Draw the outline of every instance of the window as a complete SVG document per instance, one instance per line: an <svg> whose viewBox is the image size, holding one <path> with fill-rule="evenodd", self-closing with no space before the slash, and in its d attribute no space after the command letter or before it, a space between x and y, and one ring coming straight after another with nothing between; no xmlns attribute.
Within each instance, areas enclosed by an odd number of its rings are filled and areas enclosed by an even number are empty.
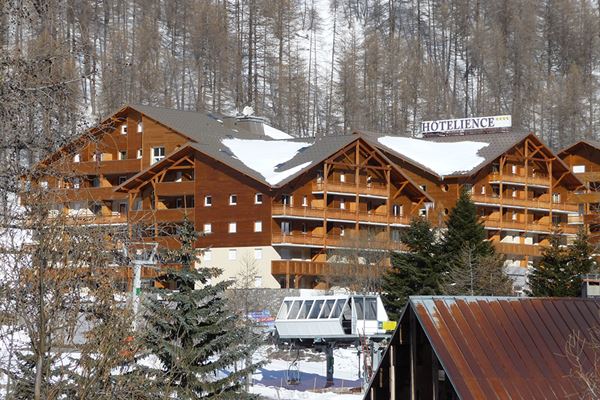
<svg viewBox="0 0 600 400"><path fill-rule="evenodd" d="M291 228L291 223L288 221L283 221L281 224L281 233L284 234L290 234Z"/></svg>
<svg viewBox="0 0 600 400"><path fill-rule="evenodd" d="M142 121L138 121L137 126L137 131L138 133L142 133L143 131L143 125Z"/></svg>
<svg viewBox="0 0 600 400"><path fill-rule="evenodd" d="M518 194L517 190L512 190L512 197L515 198L516 198Z"/></svg>
<svg viewBox="0 0 600 400"><path fill-rule="evenodd" d="M441 186L441 190L444 192L448 192L449 188L447 184L442 184Z"/></svg>
<svg viewBox="0 0 600 400"><path fill-rule="evenodd" d="M481 194L484 195L486 194L486 188L487 187L483 186L481 188Z"/></svg>
<svg viewBox="0 0 600 400"><path fill-rule="evenodd" d="M182 181L182 177L183 177L182 171L176 171L175 180L175 182L180 182Z"/></svg>
<svg viewBox="0 0 600 400"><path fill-rule="evenodd" d="M301 228L302 234L307 234L307 227L306 223L302 223Z"/></svg>
<svg viewBox="0 0 600 400"><path fill-rule="evenodd" d="M426 185L419 185L419 187L421 190L425 192L427 189Z"/></svg>
<svg viewBox="0 0 600 400"><path fill-rule="evenodd" d="M345 204L345 200L341 199L340 202L340 209L345 210L346 208Z"/></svg>
<svg viewBox="0 0 600 400"><path fill-rule="evenodd" d="M474 193L474 188L472 184L464 184L464 190L470 193Z"/></svg>
<svg viewBox="0 0 600 400"><path fill-rule="evenodd" d="M560 203L561 199L561 197L560 193L553 193L552 198L553 203Z"/></svg>
<svg viewBox="0 0 600 400"><path fill-rule="evenodd" d="M127 152L125 151L120 151L118 157L119 160L126 160L127 158Z"/></svg>
<svg viewBox="0 0 600 400"><path fill-rule="evenodd" d="M127 133L128 128L126 124L122 125L121 126L121 133L122 135L126 135Z"/></svg>
<svg viewBox="0 0 600 400"><path fill-rule="evenodd" d="M391 231L391 235L392 241L396 242L400 242L400 231L395 229Z"/></svg>
<svg viewBox="0 0 600 400"><path fill-rule="evenodd" d="M143 150L142 149L138 149L137 152L137 159L141 159L143 154Z"/></svg>
<svg viewBox="0 0 600 400"><path fill-rule="evenodd" d="M80 187L80 179L78 178L74 178L73 181L73 188L75 189L79 189Z"/></svg>
<svg viewBox="0 0 600 400"><path fill-rule="evenodd" d="M232 222L228 224L228 232L231 233L236 233L237 231L237 224L234 222Z"/></svg>
<svg viewBox="0 0 600 400"><path fill-rule="evenodd" d="M48 189L49 183L48 185L48 181L40 181L40 187L43 189Z"/></svg>
<svg viewBox="0 0 600 400"><path fill-rule="evenodd" d="M155 147L153 148L152 149L152 153L151 164L153 164L160 161L165 158L165 148L163 147Z"/></svg>
<svg viewBox="0 0 600 400"><path fill-rule="evenodd" d="M203 227L204 234L208 234L212 233L212 225L209 223L205 223Z"/></svg>
<svg viewBox="0 0 600 400"><path fill-rule="evenodd" d="M345 174L340 174L340 181L341 183L345 183L346 182L345 178Z"/></svg>
<svg viewBox="0 0 600 400"><path fill-rule="evenodd" d="M228 259L232 261L237 259L237 250L235 249L229 249L228 252Z"/></svg>
<svg viewBox="0 0 600 400"><path fill-rule="evenodd" d="M92 180L92 187L100 187L100 181L99 177L94 177Z"/></svg>
<svg viewBox="0 0 600 400"><path fill-rule="evenodd" d="M254 251L254 256L255 260L261 260L262 258L262 249L258 248L255 248Z"/></svg>
<svg viewBox="0 0 600 400"><path fill-rule="evenodd" d="M284 194L283 196L282 194L281 200L283 205L292 206L292 201L293 199L291 195Z"/></svg>
<svg viewBox="0 0 600 400"><path fill-rule="evenodd" d="M255 204L262 204L263 202L263 195L260 193L256 193L255 196Z"/></svg>
<svg viewBox="0 0 600 400"><path fill-rule="evenodd" d="M260 276L255 276L255 287L258 288L262 287L262 277Z"/></svg>
<svg viewBox="0 0 600 400"><path fill-rule="evenodd" d="M393 216L401 216L402 214L402 206L400 205L394 204L392 207L392 212Z"/></svg>
<svg viewBox="0 0 600 400"><path fill-rule="evenodd" d="M204 198L204 205L205 207L209 207L212 206L212 196L208 195L207 194Z"/></svg>
<svg viewBox="0 0 600 400"><path fill-rule="evenodd" d="M231 194L229 197L229 205L237 205L237 195L235 194Z"/></svg>
<svg viewBox="0 0 600 400"><path fill-rule="evenodd" d="M94 161L102 161L103 155L103 154L99 152L95 152L97 153L94 153L93 158L92 156L93 160Z"/></svg>
<svg viewBox="0 0 600 400"><path fill-rule="evenodd" d="M584 173L586 169L585 166L586 165L574 165L572 168L573 173Z"/></svg>
<svg viewBox="0 0 600 400"><path fill-rule="evenodd" d="M308 206L307 197L306 195L303 196L302 205L303 207L307 207Z"/></svg>
<svg viewBox="0 0 600 400"><path fill-rule="evenodd" d="M517 174L518 169L516 165L512 165L511 167L511 171L513 175Z"/></svg>
<svg viewBox="0 0 600 400"><path fill-rule="evenodd" d="M134 205L134 209L137 210L142 210L143 204L143 200L141 198L137 198Z"/></svg>
<svg viewBox="0 0 600 400"><path fill-rule="evenodd" d="M177 198L176 201L176 208L183 208L183 199L179 198Z"/></svg>
<svg viewBox="0 0 600 400"><path fill-rule="evenodd" d="M425 208L423 208L419 210L419 216L426 217L427 215L427 209Z"/></svg>
<svg viewBox="0 0 600 400"><path fill-rule="evenodd" d="M127 176L119 176L119 181L118 179L119 185L121 185L127 181Z"/></svg>
<svg viewBox="0 0 600 400"><path fill-rule="evenodd" d="M80 158L81 160L80 154L75 154L73 158L73 162L77 163L80 162Z"/></svg>
<svg viewBox="0 0 600 400"><path fill-rule="evenodd" d="M262 221L256 221L254 224L254 232L262 232Z"/></svg>
<svg viewBox="0 0 600 400"><path fill-rule="evenodd" d="M342 226L340 226L340 235L341 237L345 235L345 228Z"/></svg>
<svg viewBox="0 0 600 400"><path fill-rule="evenodd" d="M512 219L513 221L517 221L518 217L517 213L513 211L512 214Z"/></svg>
<svg viewBox="0 0 600 400"><path fill-rule="evenodd" d="M204 261L211 261L212 259L212 251L210 250L206 250L204 253Z"/></svg>
<svg viewBox="0 0 600 400"><path fill-rule="evenodd" d="M126 215L127 213L127 207L128 207L127 203L122 203L124 202L120 203L119 204L119 214L122 215Z"/></svg>

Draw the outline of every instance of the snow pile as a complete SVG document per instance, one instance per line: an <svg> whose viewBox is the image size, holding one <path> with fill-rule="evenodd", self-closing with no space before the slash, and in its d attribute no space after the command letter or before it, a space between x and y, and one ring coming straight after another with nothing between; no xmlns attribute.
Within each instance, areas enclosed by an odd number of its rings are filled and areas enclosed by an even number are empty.
<svg viewBox="0 0 600 400"><path fill-rule="evenodd" d="M489 145L488 143L468 141L456 142L435 142L403 137L386 136L378 138L379 143L380 143L394 151L409 158L426 167L441 176L449 175L471 170L486 160L477 153Z"/></svg>
<svg viewBox="0 0 600 400"><path fill-rule="evenodd" d="M263 124L263 126L264 134L270 138L278 140L293 139L293 136L290 135L269 125L265 124Z"/></svg>
<svg viewBox="0 0 600 400"><path fill-rule="evenodd" d="M314 143L306 142L278 141L256 140L234 138L236 139L223 139L222 143L230 149L234 156L248 167L262 175L269 184L274 185L291 176L311 164L310 161L286 170L281 171L277 171L278 166L292 159L301 149L311 146Z"/></svg>

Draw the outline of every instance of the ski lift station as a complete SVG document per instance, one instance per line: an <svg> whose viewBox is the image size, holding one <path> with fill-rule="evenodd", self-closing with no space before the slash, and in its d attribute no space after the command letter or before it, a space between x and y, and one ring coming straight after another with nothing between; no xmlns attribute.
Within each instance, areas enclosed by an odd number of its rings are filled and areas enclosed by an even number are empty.
<svg viewBox="0 0 600 400"><path fill-rule="evenodd" d="M387 332L394 329L395 324L390 322L380 297L376 295L347 294L340 295L286 297L280 308L275 322L275 326L279 339L293 341L349 341L353 342L362 337L385 337Z"/></svg>

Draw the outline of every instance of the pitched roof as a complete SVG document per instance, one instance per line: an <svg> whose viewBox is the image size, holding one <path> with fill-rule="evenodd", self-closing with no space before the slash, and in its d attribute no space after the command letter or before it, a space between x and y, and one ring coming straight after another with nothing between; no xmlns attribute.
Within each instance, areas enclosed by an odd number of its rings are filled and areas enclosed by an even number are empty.
<svg viewBox="0 0 600 400"><path fill-rule="evenodd" d="M584 144L597 150L600 151L600 141L599 141L592 139L583 139L569 145L558 151L557 154L562 157L562 155L575 147L579 145Z"/></svg>
<svg viewBox="0 0 600 400"><path fill-rule="evenodd" d="M591 299L565 298L479 297L411 297L409 303L460 399L500 398L551 399L578 398L579 381L572 374L571 365L565 355L565 347L572 333L579 333L586 337L592 333L592 329L600 327L600 302ZM599 356L589 347L583 347L580 359L584 368L592 368L592 363Z"/></svg>

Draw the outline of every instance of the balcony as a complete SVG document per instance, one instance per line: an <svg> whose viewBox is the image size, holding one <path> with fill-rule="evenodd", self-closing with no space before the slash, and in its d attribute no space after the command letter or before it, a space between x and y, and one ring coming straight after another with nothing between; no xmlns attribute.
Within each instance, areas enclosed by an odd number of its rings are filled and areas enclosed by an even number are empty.
<svg viewBox="0 0 600 400"><path fill-rule="evenodd" d="M332 235L318 235L297 233L283 234L272 234L272 242L274 245L281 244L300 245L314 247L332 247L351 248L366 249L387 250L402 251L406 250L406 246L400 242L396 242L379 238L369 239L353 239L351 235L346 236Z"/></svg>
<svg viewBox="0 0 600 400"><path fill-rule="evenodd" d="M584 216L582 215L568 215L568 224L571 225L582 225L584 222Z"/></svg>
<svg viewBox="0 0 600 400"><path fill-rule="evenodd" d="M578 204L555 203L550 200L543 200L523 199L508 197L500 197L472 194L471 198L473 202L479 204L505 206L512 206L521 208L551 210L576 213L578 210Z"/></svg>
<svg viewBox="0 0 600 400"><path fill-rule="evenodd" d="M496 242L492 242L497 251L502 254L509 255L530 256L537 257L542 256L542 252L545 246L539 245L522 244L508 243Z"/></svg>
<svg viewBox="0 0 600 400"><path fill-rule="evenodd" d="M65 202L72 201L97 201L120 200L128 200L128 194L124 192L117 192L113 190L117 187L111 186L106 187L84 187L77 189L58 189L50 191L50 196L55 195L59 201Z"/></svg>
<svg viewBox="0 0 600 400"><path fill-rule="evenodd" d="M355 183L341 183L337 182L335 183L327 182L326 184L322 182L320 183L312 183L312 193L323 193L326 187L327 192L334 192L355 195L382 197L387 198L388 196L388 190L384 185L379 183L363 184L356 185Z"/></svg>
<svg viewBox="0 0 600 400"><path fill-rule="evenodd" d="M550 187L550 182L549 177L545 175L527 176L515 175L509 174L491 173L489 179L491 183L514 183L524 185L542 187Z"/></svg>
<svg viewBox="0 0 600 400"><path fill-rule="evenodd" d="M272 214L275 218L284 216L291 217L297 217L309 219L323 220L324 218L352 222L380 224L403 225L409 226L410 222L410 218L402 216L385 215L385 214L370 212L359 212L358 214L354 211L336 208L331 208L295 207L291 207L280 205L272 205Z"/></svg>
<svg viewBox="0 0 600 400"><path fill-rule="evenodd" d="M183 222L186 216L190 221L194 221L195 212L195 208L174 208L176 209L140 210L133 210L129 212L129 221L134 223L138 222L151 223L168 223Z"/></svg>
<svg viewBox="0 0 600 400"><path fill-rule="evenodd" d="M87 212L77 212L73 209L69 214L63 215L65 225L99 225L122 224L127 223L127 215L117 212L113 212L110 214L93 214L91 211ZM55 221L62 217L50 214L49 219Z"/></svg>
<svg viewBox="0 0 600 400"><path fill-rule="evenodd" d="M600 224L600 212L595 212L594 214L592 211L592 213L584 215L583 220L584 223L587 224Z"/></svg>
<svg viewBox="0 0 600 400"><path fill-rule="evenodd" d="M156 184L156 189L157 195L162 196L172 196L193 195L194 193L195 181L191 181L171 182L160 182Z"/></svg>
<svg viewBox="0 0 600 400"><path fill-rule="evenodd" d="M96 175L101 174L105 175L112 174L123 174L136 173L141 171L141 159L127 159L125 160L92 161L79 162L77 163L74 162L67 165L65 169L76 174L87 175Z"/></svg>
<svg viewBox="0 0 600 400"><path fill-rule="evenodd" d="M551 233L558 229L563 233L570 234L576 234L578 231L578 227L565 224L560 224L558 225L554 224L530 222L522 222L509 220L487 219L484 222L484 226L489 229L500 229L522 231L534 231L547 233Z"/></svg>
<svg viewBox="0 0 600 400"><path fill-rule="evenodd" d="M600 203L600 191L595 191L597 192L579 193L570 193L568 196L568 201L575 203Z"/></svg>
<svg viewBox="0 0 600 400"><path fill-rule="evenodd" d="M271 274L275 276L279 275L294 276L292 275L313 276L318 276L347 273L350 274L355 273L357 268L363 267L384 270L389 267L385 267L376 265L349 265L336 263L322 262L306 260L273 260L271 263Z"/></svg>

